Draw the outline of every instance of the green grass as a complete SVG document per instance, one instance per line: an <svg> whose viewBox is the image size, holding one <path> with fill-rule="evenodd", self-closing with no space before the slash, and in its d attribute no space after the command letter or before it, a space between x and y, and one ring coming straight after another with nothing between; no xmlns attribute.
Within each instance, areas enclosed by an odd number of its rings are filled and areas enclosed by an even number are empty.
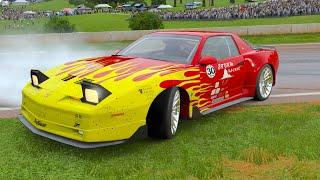
<svg viewBox="0 0 320 180"><path fill-rule="evenodd" d="M50 1L46 1L39 3L34 3L28 6L30 7L27 7L33 10L49 10L56 11L61 10L65 8L71 8L75 6L71 4L70 4L68 0L48 0Z"/></svg>
<svg viewBox="0 0 320 180"><path fill-rule="evenodd" d="M76 27L77 31L82 32L91 32L110 31L129 30L128 25L128 20L129 16L127 15L123 15L103 14L94 14L90 15L86 15L69 17L69 19L71 23L76 25Z"/></svg>
<svg viewBox="0 0 320 180"><path fill-rule="evenodd" d="M253 44L284 44L303 43L311 43L320 42L320 33L311 33L309 34L293 34L273 35L269 35L249 36L243 36L241 37L245 39L248 41Z"/></svg>
<svg viewBox="0 0 320 180"><path fill-rule="evenodd" d="M164 21L164 25L166 29L191 28L219 27L238 26L268 25L283 24L289 24L312 23L320 23L320 15L313 15L311 16L297 16L291 17L273 18L251 19L230 20L226 21ZM76 25L76 30L79 32L91 32L114 31L123 31L130 30L128 27L128 23L129 15L120 15L100 13L99 14L87 15L75 16L71 17L67 17L71 23ZM4 27L5 24L13 23L9 21L0 20L0 34L10 34L33 33L44 33L42 27L44 23L47 19L41 19L37 20L35 25L23 29L25 30L6 30Z"/></svg>
<svg viewBox="0 0 320 180"><path fill-rule="evenodd" d="M0 158L0 179L8 179L12 178L21 179L70 179L100 178L109 179L130 179L197 178L201 179L222 178L228 179L233 178L249 178L256 177L272 179L277 178L300 178L314 179L320 177L319 169L320 165L319 143L320 135L320 104L290 104L286 105L256 106L239 106L220 111L197 120L185 121L180 124L177 135L170 140L141 139L120 145L96 149L85 150L70 147L30 133L18 120L0 120Z"/></svg>

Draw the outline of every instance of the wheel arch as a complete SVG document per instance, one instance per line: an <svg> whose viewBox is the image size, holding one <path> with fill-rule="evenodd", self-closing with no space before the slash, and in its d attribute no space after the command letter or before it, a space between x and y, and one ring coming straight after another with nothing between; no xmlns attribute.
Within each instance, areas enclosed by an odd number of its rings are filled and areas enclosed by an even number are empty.
<svg viewBox="0 0 320 180"><path fill-rule="evenodd" d="M177 87L180 93L180 113L181 113L180 115L182 119L187 119L189 118L190 110L190 96L188 92L184 88L177 86L174 86L167 88L162 91L155 97L150 106L147 113L146 120L146 124L147 126L150 122L151 124L151 118L156 112L154 108L158 108L156 104L160 101L161 101L161 95L172 88Z"/></svg>
<svg viewBox="0 0 320 180"><path fill-rule="evenodd" d="M275 86L276 80L276 73L274 65L272 63L268 63L268 66L269 64L272 70L273 76L274 79L273 80L273 86Z"/></svg>

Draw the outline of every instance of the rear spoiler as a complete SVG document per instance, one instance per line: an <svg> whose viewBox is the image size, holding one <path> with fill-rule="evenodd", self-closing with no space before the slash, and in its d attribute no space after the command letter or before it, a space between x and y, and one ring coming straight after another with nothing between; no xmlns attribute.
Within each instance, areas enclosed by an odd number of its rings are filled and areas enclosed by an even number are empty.
<svg viewBox="0 0 320 180"><path fill-rule="evenodd" d="M273 50L277 49L273 46L265 45L261 45L263 46L253 46L253 49L256 50Z"/></svg>
<svg viewBox="0 0 320 180"><path fill-rule="evenodd" d="M269 45L254 45L249 42L246 40L244 40L252 49L257 50L275 50L277 49L273 46Z"/></svg>

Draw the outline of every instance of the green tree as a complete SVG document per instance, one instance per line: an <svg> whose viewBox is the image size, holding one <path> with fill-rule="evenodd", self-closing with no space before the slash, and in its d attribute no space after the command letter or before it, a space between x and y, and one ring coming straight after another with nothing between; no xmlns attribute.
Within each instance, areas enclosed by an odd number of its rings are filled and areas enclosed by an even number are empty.
<svg viewBox="0 0 320 180"><path fill-rule="evenodd" d="M213 6L214 6L214 0L209 0L211 1L210 5Z"/></svg>
<svg viewBox="0 0 320 180"><path fill-rule="evenodd" d="M139 13L135 16L129 19L129 28L133 30L147 30L156 29L160 29L164 28L164 26L162 20L157 14L149 12L142 12L144 13Z"/></svg>
<svg viewBox="0 0 320 180"><path fill-rule="evenodd" d="M151 5L155 5L166 4L166 0L151 0Z"/></svg>
<svg viewBox="0 0 320 180"><path fill-rule="evenodd" d="M85 4L86 2L86 0L69 0L69 3L77 6L78 5Z"/></svg>
<svg viewBox="0 0 320 180"><path fill-rule="evenodd" d="M44 28L46 32L53 33L68 33L73 32L77 29L75 29L75 25L70 23L67 19L59 17L52 17L54 18L50 18L50 20L45 23Z"/></svg>

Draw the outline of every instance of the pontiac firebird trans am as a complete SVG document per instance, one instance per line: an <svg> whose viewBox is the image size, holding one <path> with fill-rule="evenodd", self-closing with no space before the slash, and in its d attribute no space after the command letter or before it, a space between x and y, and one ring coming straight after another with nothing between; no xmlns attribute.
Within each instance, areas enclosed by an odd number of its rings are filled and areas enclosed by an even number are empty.
<svg viewBox="0 0 320 180"><path fill-rule="evenodd" d="M67 144L82 148L92 148L122 143L132 138L144 128L150 137L168 139L175 136L180 119L190 119L200 115L204 115L240 102L252 99L262 101L268 98L275 83L279 63L277 50L269 48L255 48L234 34L217 32L201 31L173 31L171 32L157 32L144 36L116 54L106 57L91 58L67 63L52 69L44 73L37 70L31 70L31 82L26 85L22 92L22 100L20 120L24 125L34 133Z"/></svg>

